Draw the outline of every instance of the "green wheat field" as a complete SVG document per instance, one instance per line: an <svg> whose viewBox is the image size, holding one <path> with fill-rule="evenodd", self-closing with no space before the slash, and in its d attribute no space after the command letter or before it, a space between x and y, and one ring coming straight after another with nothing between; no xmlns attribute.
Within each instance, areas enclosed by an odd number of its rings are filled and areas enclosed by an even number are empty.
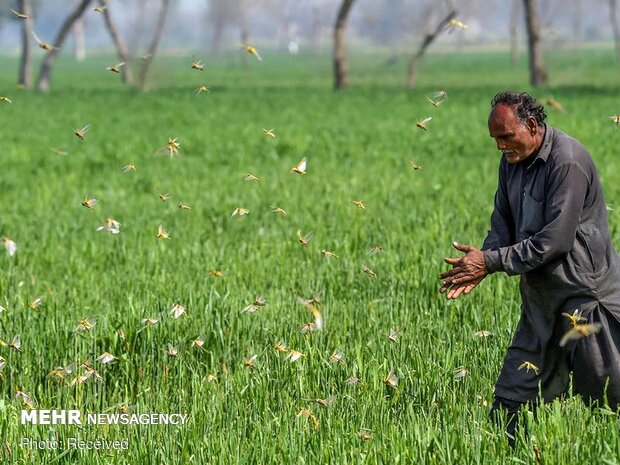
<svg viewBox="0 0 620 465"><path fill-rule="evenodd" d="M519 316L518 278L491 275L470 295L449 303L438 292L444 257L460 255L451 248L452 241L480 246L488 228L500 156L485 126L492 96L504 89L530 90L539 99L555 98L566 110L565 114L548 107L548 122L580 140L590 151L601 174L614 244L620 248L620 131L608 117L620 112L620 72L611 49L549 53L550 87L529 89L526 56L512 69L506 53L437 53L423 59L416 89L405 90L406 59L387 65L387 55L350 54L351 88L337 93L331 89L331 57L262 52L264 62L250 61L245 69L237 52L207 63L204 72L191 69L191 56L155 58L148 93L121 85L118 76L105 70L116 57L93 57L80 64L63 57L55 69L50 94L15 89L18 59L0 57L0 93L14 102L0 104L0 235L17 243L15 256L0 248L0 455L2 463L88 464L451 463L620 463L619 417L606 409L589 410L577 397L556 402L527 415L529 439L519 436L514 452L487 418L496 378ZM87 413L187 413L186 425L20 425L20 413L29 408L76 410ZM20 446L22 438L64 441L68 438L128 440L128 450L41 450ZM154 156L171 138L181 144L178 156ZM436 109L425 100L441 88L449 97ZM121 224L119 235L97 230L110 217ZM289 171L306 157L306 176ZM416 120L431 116L426 133L416 127ZM81 205L87 196L99 200L92 210ZM73 132L89 124L90 128L82 141ZM242 312L261 295L266 303ZM115 357L105 365L99 357L106 351ZM161 224L171 239L156 238ZM249 210L247 215L230 216L237 207ZM485 339L473 335L484 329L494 335ZM198 85L207 85L210 92L192 93ZM312 231L306 247L298 239ZM132 162L136 170L121 171ZM274 129L275 139L262 129Z"/></svg>

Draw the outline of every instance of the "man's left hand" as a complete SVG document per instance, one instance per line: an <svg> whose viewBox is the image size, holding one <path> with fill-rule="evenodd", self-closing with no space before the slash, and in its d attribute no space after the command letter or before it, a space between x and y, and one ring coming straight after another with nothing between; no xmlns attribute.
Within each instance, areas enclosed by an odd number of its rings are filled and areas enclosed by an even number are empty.
<svg viewBox="0 0 620 465"><path fill-rule="evenodd" d="M465 256L458 258L445 258L444 261L454 267L442 274L438 277L443 280L444 286L449 285L453 285L465 283L481 279L488 274L484 258L483 252L473 246L460 244L455 242L452 245L458 250L466 253Z"/></svg>

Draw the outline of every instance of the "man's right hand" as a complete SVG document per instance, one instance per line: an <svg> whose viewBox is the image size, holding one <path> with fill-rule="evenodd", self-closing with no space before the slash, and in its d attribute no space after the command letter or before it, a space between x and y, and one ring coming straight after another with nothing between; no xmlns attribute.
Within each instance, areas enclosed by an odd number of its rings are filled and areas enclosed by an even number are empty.
<svg viewBox="0 0 620 465"><path fill-rule="evenodd" d="M460 297L461 294L469 294L485 277L480 277L468 282L450 285L451 284L443 284L439 292L443 294L447 292L446 297L449 300L454 300Z"/></svg>

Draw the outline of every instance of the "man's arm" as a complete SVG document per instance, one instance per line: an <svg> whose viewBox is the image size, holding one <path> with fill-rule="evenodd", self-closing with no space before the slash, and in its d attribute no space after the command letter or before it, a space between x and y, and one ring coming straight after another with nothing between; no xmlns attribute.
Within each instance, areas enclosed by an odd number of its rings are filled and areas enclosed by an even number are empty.
<svg viewBox="0 0 620 465"><path fill-rule="evenodd" d="M542 230L530 237L516 244L508 246L502 246L498 249L484 251L485 265L489 272L504 271L510 275L521 274L532 270L556 258L567 254L573 247L576 233L589 184L589 176L576 160L570 159L553 168L549 174L546 204L544 212L545 225Z"/></svg>
<svg viewBox="0 0 620 465"><path fill-rule="evenodd" d="M574 160L568 160L559 166L553 168L549 175L545 216L545 225L540 232L516 244L482 252L474 247L459 245L459 249L468 253L460 259L446 259L446 262L454 265L453 269L441 274L439 278L444 280L444 287L457 287L483 278L486 274L498 271L504 271L510 275L525 273L569 252L573 246L589 184L589 177L584 169Z"/></svg>

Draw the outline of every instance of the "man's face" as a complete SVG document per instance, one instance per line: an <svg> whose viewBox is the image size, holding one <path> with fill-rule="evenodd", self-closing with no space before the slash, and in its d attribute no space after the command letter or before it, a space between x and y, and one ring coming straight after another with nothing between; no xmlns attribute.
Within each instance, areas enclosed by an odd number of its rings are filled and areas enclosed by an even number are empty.
<svg viewBox="0 0 620 465"><path fill-rule="evenodd" d="M515 164L527 158L535 152L541 142L538 133L538 126L535 119L531 116L524 124L519 121L515 112L509 105L503 104L498 104L492 110L489 116L488 123L490 136L495 139L498 148L503 154L509 164Z"/></svg>

